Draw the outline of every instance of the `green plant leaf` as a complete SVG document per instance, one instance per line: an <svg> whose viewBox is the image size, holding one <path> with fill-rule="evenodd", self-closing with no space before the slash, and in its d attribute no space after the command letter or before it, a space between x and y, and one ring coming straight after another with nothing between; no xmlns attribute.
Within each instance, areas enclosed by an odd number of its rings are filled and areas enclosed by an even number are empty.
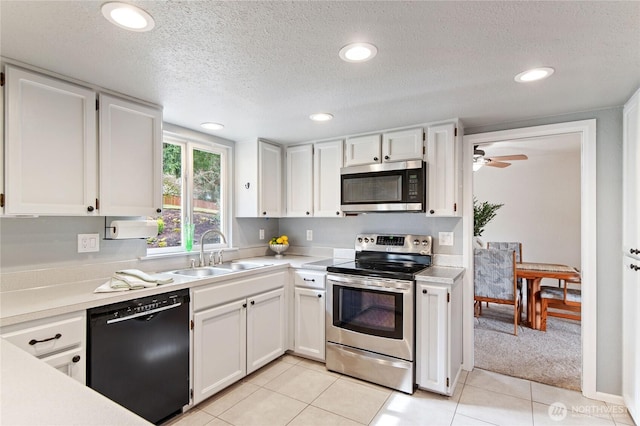
<svg viewBox="0 0 640 426"><path fill-rule="evenodd" d="M493 204L486 201L479 202L475 196L473 200L474 212L474 236L481 236L485 226L497 215L497 211L505 204Z"/></svg>

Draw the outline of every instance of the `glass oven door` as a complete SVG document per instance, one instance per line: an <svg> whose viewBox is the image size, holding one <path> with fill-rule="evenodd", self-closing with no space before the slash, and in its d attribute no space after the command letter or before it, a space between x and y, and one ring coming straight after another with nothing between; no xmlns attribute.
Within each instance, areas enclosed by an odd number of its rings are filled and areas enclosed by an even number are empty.
<svg viewBox="0 0 640 426"><path fill-rule="evenodd" d="M402 324L403 312L403 293L393 293L382 290L376 290L338 285L334 285L333 290L333 326L369 335L395 339L403 339L403 328Z"/></svg>
<svg viewBox="0 0 640 426"><path fill-rule="evenodd" d="M327 326L326 331L327 341L408 360L413 360L414 330L414 281L394 280L362 276L332 274L327 276Z"/></svg>

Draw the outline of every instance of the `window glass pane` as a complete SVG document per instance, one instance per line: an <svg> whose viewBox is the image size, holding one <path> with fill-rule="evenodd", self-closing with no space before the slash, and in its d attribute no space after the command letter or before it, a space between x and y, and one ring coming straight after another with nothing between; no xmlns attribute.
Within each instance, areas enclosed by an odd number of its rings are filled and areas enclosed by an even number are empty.
<svg viewBox="0 0 640 426"><path fill-rule="evenodd" d="M195 225L194 240L194 244L201 244L201 237L204 232L210 229L216 229L221 230L222 220L221 213L222 209L221 202L221 156L222 155L193 148L193 188L192 192L193 202L193 224ZM209 235L205 244L211 244L224 243L218 235Z"/></svg>
<svg viewBox="0 0 640 426"><path fill-rule="evenodd" d="M149 248L178 247L182 245L182 209L183 188L182 184L183 180L182 159L184 154L182 145L167 143L163 143L163 207L161 216L157 217L158 223L158 237L147 239L147 244Z"/></svg>

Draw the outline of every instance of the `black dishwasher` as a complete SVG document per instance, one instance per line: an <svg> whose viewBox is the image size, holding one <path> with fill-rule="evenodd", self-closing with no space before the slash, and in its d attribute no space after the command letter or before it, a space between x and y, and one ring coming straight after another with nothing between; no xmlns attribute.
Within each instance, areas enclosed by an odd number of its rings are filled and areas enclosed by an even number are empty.
<svg viewBox="0 0 640 426"><path fill-rule="evenodd" d="M181 290L104 306L88 310L87 379L88 386L149 421L157 424L182 411L183 406L189 403L189 290Z"/></svg>

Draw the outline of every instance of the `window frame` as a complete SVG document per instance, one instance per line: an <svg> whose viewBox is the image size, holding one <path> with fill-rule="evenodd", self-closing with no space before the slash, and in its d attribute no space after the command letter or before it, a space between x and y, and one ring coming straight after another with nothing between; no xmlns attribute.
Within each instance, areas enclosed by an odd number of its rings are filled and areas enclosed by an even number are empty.
<svg viewBox="0 0 640 426"><path fill-rule="evenodd" d="M219 231L225 235L227 243L206 243L204 249L211 250L232 247L232 211L231 206L233 201L231 197L232 173L232 147L217 143L198 139L164 131L162 141L164 151L164 144L172 144L181 146L181 182L182 222L188 214L190 223L193 223L193 149L220 155L220 202L222 206L220 210L220 224ZM200 250L202 244L194 244L191 251L184 250L186 246L182 245L171 247L147 247L147 255L189 254L196 253ZM181 241L184 242L184 228L181 226Z"/></svg>

